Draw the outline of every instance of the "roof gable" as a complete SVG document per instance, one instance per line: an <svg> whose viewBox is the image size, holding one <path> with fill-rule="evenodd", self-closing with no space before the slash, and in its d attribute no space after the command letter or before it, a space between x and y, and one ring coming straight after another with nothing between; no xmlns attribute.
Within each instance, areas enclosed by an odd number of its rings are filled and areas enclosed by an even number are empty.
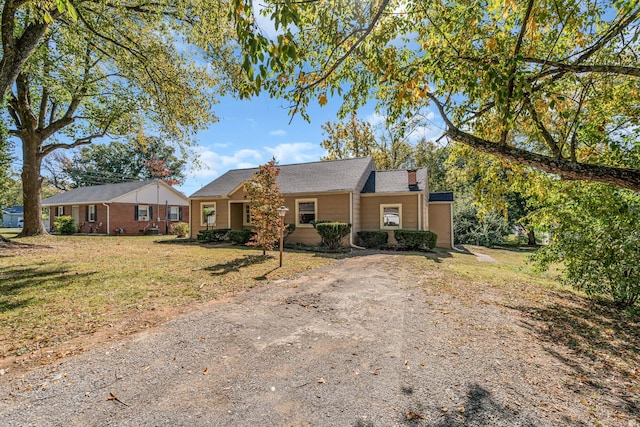
<svg viewBox="0 0 640 427"><path fill-rule="evenodd" d="M310 193L336 192L343 191L357 191L367 175L373 167L373 159L369 157L358 158L285 165L279 165L280 173L277 180L283 194ZM205 197L227 197L240 186L242 182L253 177L258 168L230 170L190 196L194 198Z"/></svg>

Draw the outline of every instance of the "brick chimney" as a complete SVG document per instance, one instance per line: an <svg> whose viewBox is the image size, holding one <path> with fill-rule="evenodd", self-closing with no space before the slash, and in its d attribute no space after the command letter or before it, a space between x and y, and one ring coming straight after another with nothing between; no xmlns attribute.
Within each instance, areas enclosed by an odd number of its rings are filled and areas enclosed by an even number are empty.
<svg viewBox="0 0 640 427"><path fill-rule="evenodd" d="M415 169L409 169L408 171L407 169L408 175L408 185L410 188L418 186L417 185L417 178L416 174L417 170Z"/></svg>

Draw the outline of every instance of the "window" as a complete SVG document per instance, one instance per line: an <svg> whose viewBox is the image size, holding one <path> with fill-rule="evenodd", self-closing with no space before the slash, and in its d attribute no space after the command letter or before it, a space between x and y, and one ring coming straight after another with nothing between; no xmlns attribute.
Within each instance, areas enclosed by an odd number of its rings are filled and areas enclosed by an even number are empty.
<svg viewBox="0 0 640 427"><path fill-rule="evenodd" d="M201 225L205 226L205 225L209 226L210 225L215 225L217 213L216 208L216 203L209 203L207 204L201 204Z"/></svg>
<svg viewBox="0 0 640 427"><path fill-rule="evenodd" d="M169 218L167 218L171 221L177 221L181 220L180 209L180 207L176 206L170 206L169 209L169 214L168 212Z"/></svg>
<svg viewBox="0 0 640 427"><path fill-rule="evenodd" d="M97 215L96 212L96 205L88 205L87 208L87 220L90 222L95 222L96 220Z"/></svg>
<svg viewBox="0 0 640 427"><path fill-rule="evenodd" d="M380 229L398 229L402 228L402 204L396 204L392 205L390 204L384 204L380 206L381 217L380 220Z"/></svg>
<svg viewBox="0 0 640 427"><path fill-rule="evenodd" d="M136 220L141 221L149 221L150 219L149 205L138 205L137 207L137 211Z"/></svg>
<svg viewBox="0 0 640 427"><path fill-rule="evenodd" d="M251 215L251 208L250 204L244 204L244 210L243 225L253 225Z"/></svg>
<svg viewBox="0 0 640 427"><path fill-rule="evenodd" d="M64 216L64 206L57 206L57 211L56 216Z"/></svg>
<svg viewBox="0 0 640 427"><path fill-rule="evenodd" d="M311 226L311 222L317 220L317 199L300 199L296 201L296 226Z"/></svg>

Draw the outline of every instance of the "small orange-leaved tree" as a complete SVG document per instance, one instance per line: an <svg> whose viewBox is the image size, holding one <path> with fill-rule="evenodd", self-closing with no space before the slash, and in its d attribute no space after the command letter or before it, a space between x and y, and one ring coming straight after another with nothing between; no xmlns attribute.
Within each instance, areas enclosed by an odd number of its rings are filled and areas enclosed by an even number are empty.
<svg viewBox="0 0 640 427"><path fill-rule="evenodd" d="M255 227L255 233L251 238L247 244L251 246L260 247L265 255L267 250L273 250L280 236L281 221L277 210L284 202L277 178L281 169L275 166L275 159L273 159L266 164L260 166L258 170L251 179L247 180L243 183L245 192L250 201L251 222Z"/></svg>

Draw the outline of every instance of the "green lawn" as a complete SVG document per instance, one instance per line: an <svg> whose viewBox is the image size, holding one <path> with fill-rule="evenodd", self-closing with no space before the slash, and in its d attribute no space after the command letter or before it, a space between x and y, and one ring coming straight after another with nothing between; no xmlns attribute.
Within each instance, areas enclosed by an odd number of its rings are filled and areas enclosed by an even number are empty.
<svg viewBox="0 0 640 427"><path fill-rule="evenodd" d="M278 269L278 252L262 257L261 252L252 248L209 246L194 244L177 244L174 237L159 238L155 236L127 237L83 236L45 236L47 237L15 239L13 247L0 249L0 358L28 353L38 349L53 347L77 336L93 333L108 326L169 308L180 307L185 310L194 304L219 298L249 289L265 281L289 277L298 272L326 265L331 262L330 258L309 253L285 253L284 266Z"/></svg>

